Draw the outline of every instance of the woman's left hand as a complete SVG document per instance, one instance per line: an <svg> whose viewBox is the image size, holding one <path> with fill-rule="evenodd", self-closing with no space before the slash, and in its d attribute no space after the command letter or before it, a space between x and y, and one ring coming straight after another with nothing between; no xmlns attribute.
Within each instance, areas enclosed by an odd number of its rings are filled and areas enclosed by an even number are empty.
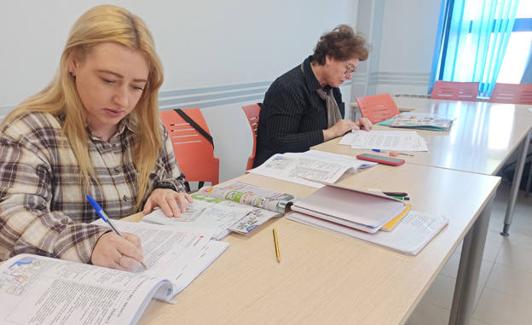
<svg viewBox="0 0 532 325"><path fill-rule="evenodd" d="M146 214L152 211L154 207L159 207L167 217L178 217L184 212L185 212L192 201L192 197L188 194L183 192L178 192L168 189L156 188L158 189L153 190L146 202L144 206L143 213Z"/></svg>

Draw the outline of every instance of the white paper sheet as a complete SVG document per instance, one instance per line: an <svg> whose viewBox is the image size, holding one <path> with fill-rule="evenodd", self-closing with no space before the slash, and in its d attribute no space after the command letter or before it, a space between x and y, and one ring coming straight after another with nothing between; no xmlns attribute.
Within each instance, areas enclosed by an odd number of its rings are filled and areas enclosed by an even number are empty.
<svg viewBox="0 0 532 325"><path fill-rule="evenodd" d="M176 290L179 292L186 288L195 278L205 270L228 248L229 244L225 242L213 240L210 240L208 244L202 248L199 256L184 268L182 272L175 277L174 282L176 286Z"/></svg>
<svg viewBox="0 0 532 325"><path fill-rule="evenodd" d="M373 130L371 131L354 131L345 135L341 140L339 144L349 145L353 148L358 149L375 149L397 151L429 151L425 140L414 131L389 131Z"/></svg>
<svg viewBox="0 0 532 325"><path fill-rule="evenodd" d="M346 235L364 240L410 255L417 255L448 223L448 219L442 216L438 217L415 211L410 211L406 217L390 232L380 231L374 234L367 233L306 215L298 213L292 213L287 216L288 219L313 226L331 230L342 233Z"/></svg>
<svg viewBox="0 0 532 325"><path fill-rule="evenodd" d="M155 210L144 217L143 221L154 223L174 226L178 229L201 229L212 233L212 238L218 240L223 238L229 234L229 228L256 208L229 201L224 201L217 203L206 202L199 200L194 200L193 205L201 205L205 207L201 213L197 213L197 209L192 215L187 212L183 213L179 218L172 218L166 217L160 209Z"/></svg>
<svg viewBox="0 0 532 325"><path fill-rule="evenodd" d="M210 240L212 233L205 229L188 227L187 229L180 229L147 223L136 223L117 220L112 222L120 231L133 233L139 237L141 241L144 253L144 263L148 268L146 273L171 279L182 272L183 268L201 255L201 252Z"/></svg>

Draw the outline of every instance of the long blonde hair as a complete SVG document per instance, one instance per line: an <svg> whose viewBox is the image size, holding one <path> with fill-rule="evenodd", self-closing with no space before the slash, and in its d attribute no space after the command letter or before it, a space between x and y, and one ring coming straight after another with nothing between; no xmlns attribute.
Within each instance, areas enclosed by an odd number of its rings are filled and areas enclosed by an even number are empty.
<svg viewBox="0 0 532 325"><path fill-rule="evenodd" d="M24 101L3 120L2 125L9 123L22 116L32 112L45 112L56 116L64 115L63 131L70 144L79 165L81 173L80 182L87 190L91 176L96 180L94 169L90 159L88 145L89 137L86 128L86 112L77 92L74 80L69 73L69 64L74 55L85 55L93 46L106 42L113 42L141 52L146 58L149 68L148 82L142 95L134 110L128 116L137 127L133 151L133 161L137 171L138 194L136 201L136 209L140 207L144 198L150 189L149 176L162 149L162 138L160 132L160 123L158 105L158 91L163 81L162 65L158 56L155 51L153 39L146 25L139 17L120 7L109 5L101 5L93 8L84 13L73 26L62 54L58 73L52 81L44 90Z"/></svg>

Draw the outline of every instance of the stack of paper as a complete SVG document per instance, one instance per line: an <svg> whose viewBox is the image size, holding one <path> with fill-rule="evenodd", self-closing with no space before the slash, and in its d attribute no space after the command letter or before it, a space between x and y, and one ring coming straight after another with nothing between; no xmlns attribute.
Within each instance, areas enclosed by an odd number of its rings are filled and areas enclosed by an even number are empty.
<svg viewBox="0 0 532 325"><path fill-rule="evenodd" d="M358 231L354 229L299 213L291 213L287 218L291 220L317 227L332 230L352 237L357 238L389 248L408 255L417 255L448 223L448 219L444 217L436 217L415 211L411 211L401 221L393 231L389 232L380 231L374 234Z"/></svg>
<svg viewBox="0 0 532 325"><path fill-rule="evenodd" d="M384 225L393 220L398 216L403 215L403 212L410 208L403 201L381 194L359 190L348 189L336 186L325 186L304 199L296 200L290 208L294 211L299 212L340 225L370 233L374 233L381 229Z"/></svg>
<svg viewBox="0 0 532 325"><path fill-rule="evenodd" d="M349 145L355 149L376 149L394 151L429 151L425 140L414 131L389 131L373 130L371 131L354 131L345 135L340 141L340 144L345 145Z"/></svg>
<svg viewBox="0 0 532 325"><path fill-rule="evenodd" d="M288 219L306 224L339 232L354 237L369 241L407 254L416 255L449 221L445 218L432 216L409 210L410 206L401 201L372 192L342 188L334 186L326 186L305 199L294 202L292 208L295 212L288 215Z"/></svg>
<svg viewBox="0 0 532 325"><path fill-rule="evenodd" d="M375 163L359 160L353 157L314 150L310 150L303 153L293 153L277 154L273 156L260 166L249 171L251 173L270 177L308 186L318 188L322 187L326 184L332 184L338 181L342 176L348 172L355 172L360 169L368 168L375 165Z"/></svg>

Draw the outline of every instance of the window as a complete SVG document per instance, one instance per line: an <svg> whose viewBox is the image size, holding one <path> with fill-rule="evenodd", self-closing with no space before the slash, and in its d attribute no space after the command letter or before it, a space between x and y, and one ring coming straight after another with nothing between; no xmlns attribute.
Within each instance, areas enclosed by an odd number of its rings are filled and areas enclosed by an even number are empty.
<svg viewBox="0 0 532 325"><path fill-rule="evenodd" d="M473 82L480 82L479 92L480 96L489 96L496 82L505 83L520 83L531 56L532 38L532 0L443 0L439 30L436 40L436 44L431 81L439 80Z"/></svg>
<svg viewBox="0 0 532 325"><path fill-rule="evenodd" d="M530 54L532 50L532 1L528 0L521 0L517 12L515 24L508 45L506 52L497 81L500 83L520 83L524 72L530 59Z"/></svg>

